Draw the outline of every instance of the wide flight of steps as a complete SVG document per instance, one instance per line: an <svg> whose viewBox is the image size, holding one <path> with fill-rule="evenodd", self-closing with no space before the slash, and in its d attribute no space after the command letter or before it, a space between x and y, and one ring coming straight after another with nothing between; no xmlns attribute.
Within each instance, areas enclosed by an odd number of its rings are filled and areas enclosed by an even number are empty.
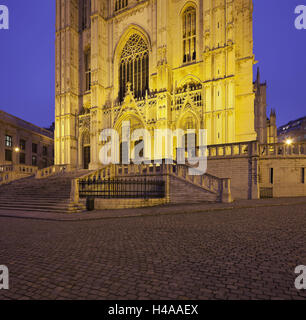
<svg viewBox="0 0 306 320"><path fill-rule="evenodd" d="M6 185L0 186L0 210L29 211L68 213L82 212L86 209L84 205L71 203L70 197L71 187L71 181L88 173L88 170L80 170L76 172L58 174L44 179L35 179L35 177L31 177L19 180Z"/></svg>

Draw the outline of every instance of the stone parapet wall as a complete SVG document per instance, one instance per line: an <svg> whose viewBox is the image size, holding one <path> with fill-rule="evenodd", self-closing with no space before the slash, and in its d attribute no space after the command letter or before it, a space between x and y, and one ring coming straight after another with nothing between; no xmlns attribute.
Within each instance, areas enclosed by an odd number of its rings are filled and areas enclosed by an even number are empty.
<svg viewBox="0 0 306 320"><path fill-rule="evenodd" d="M277 197L295 197L306 196L306 186L305 182L306 176L305 177L306 167L306 158L296 157L294 158L290 157L285 158L264 158L260 159L259 164L259 181L262 192L270 190L270 196ZM304 179L302 178L302 174L304 174Z"/></svg>
<svg viewBox="0 0 306 320"><path fill-rule="evenodd" d="M13 181L25 178L33 175L37 173L38 168L37 167L22 165L10 165L12 166L6 165L1 165L0 168L0 185L11 183Z"/></svg>
<svg viewBox="0 0 306 320"><path fill-rule="evenodd" d="M233 199L237 200L240 199L259 199L258 187L258 183L256 175L256 171L258 170L257 159L258 158L242 157L240 158L230 158L224 159L220 158L208 160L208 173L217 176L221 178L231 178L231 192Z"/></svg>

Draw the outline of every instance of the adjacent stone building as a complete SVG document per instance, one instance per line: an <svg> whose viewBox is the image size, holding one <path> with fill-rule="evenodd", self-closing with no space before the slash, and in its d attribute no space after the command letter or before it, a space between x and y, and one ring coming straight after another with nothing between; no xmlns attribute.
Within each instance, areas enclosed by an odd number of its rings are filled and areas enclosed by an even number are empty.
<svg viewBox="0 0 306 320"><path fill-rule="evenodd" d="M21 165L39 168L39 169L51 166L54 164L54 147L53 132L39 127L0 110L0 167Z"/></svg>
<svg viewBox="0 0 306 320"><path fill-rule="evenodd" d="M306 117L304 117L291 121L285 125L282 126L278 128L278 138L280 142L284 142L288 141L291 143L306 142Z"/></svg>

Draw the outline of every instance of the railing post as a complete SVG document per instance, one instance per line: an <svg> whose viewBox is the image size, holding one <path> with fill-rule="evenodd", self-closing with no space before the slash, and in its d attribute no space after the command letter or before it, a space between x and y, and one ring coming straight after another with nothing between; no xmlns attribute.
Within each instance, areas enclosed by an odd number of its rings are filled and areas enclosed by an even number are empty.
<svg viewBox="0 0 306 320"><path fill-rule="evenodd" d="M227 178L223 179L221 179L221 199L222 203L232 203L233 201L231 193L231 179Z"/></svg>
<svg viewBox="0 0 306 320"><path fill-rule="evenodd" d="M145 177L144 183L145 181L144 186L144 198L147 199L147 180Z"/></svg>
<svg viewBox="0 0 306 320"><path fill-rule="evenodd" d="M73 181L72 179L71 185L72 183L71 187L71 191L70 198L73 203L78 203L79 201L79 181L78 179L74 179Z"/></svg>

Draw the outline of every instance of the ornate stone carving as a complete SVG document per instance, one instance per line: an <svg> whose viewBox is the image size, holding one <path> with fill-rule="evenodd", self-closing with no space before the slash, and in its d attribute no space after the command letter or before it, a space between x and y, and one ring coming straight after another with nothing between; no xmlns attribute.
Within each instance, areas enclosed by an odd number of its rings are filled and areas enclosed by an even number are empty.
<svg viewBox="0 0 306 320"><path fill-rule="evenodd" d="M91 119L90 115L85 115L87 116L80 116L79 121L79 129L85 130L86 129L90 130Z"/></svg>

